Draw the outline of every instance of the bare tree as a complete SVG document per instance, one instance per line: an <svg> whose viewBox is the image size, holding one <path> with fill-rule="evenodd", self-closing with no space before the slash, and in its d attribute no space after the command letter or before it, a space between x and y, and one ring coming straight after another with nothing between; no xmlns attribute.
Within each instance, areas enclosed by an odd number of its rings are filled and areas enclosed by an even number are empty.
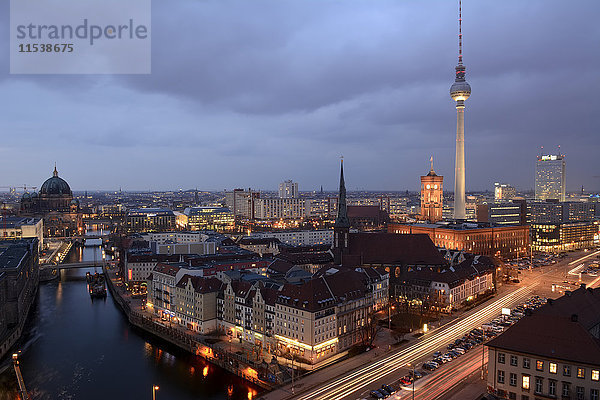
<svg viewBox="0 0 600 400"><path fill-rule="evenodd" d="M381 318L376 312L372 311L367 315L367 323L360 328L361 336L363 345L370 347L372 347L375 339L378 333L382 330L382 326L380 323Z"/></svg>

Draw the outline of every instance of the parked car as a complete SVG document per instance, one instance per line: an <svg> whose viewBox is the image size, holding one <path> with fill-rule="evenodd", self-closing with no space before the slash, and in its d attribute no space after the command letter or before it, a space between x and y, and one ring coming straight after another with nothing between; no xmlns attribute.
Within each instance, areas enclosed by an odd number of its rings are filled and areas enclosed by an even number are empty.
<svg viewBox="0 0 600 400"><path fill-rule="evenodd" d="M384 397L380 392L376 390L372 390L371 392L370 390L370 395L372 398L379 399L383 399Z"/></svg>
<svg viewBox="0 0 600 400"><path fill-rule="evenodd" d="M383 384L382 386L382 390L383 389L387 390L390 394L392 394L396 392L397 391L390 386L391 385Z"/></svg>

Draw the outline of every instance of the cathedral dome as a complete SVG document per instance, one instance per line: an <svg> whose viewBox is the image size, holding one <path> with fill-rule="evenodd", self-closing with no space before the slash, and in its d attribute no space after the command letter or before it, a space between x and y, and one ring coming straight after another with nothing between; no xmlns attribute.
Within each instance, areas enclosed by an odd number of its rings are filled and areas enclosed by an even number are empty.
<svg viewBox="0 0 600 400"><path fill-rule="evenodd" d="M63 196L65 195L72 196L71 190L67 182L58 176L58 173L55 166L55 169L52 177L46 180L42 185L40 191L40 195L56 195Z"/></svg>

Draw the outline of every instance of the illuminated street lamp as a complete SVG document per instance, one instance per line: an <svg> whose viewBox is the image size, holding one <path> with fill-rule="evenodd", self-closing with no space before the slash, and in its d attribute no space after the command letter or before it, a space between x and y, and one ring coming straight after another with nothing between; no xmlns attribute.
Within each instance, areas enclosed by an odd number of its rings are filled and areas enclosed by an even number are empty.
<svg viewBox="0 0 600 400"><path fill-rule="evenodd" d="M159 390L159 386L157 385L153 385L152 388L152 399L155 400L156 400L156 391Z"/></svg>

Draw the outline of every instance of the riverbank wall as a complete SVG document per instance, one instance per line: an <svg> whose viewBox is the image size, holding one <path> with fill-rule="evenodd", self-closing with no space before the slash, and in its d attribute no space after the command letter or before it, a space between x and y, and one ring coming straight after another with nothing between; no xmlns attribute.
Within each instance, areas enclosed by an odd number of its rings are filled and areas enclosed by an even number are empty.
<svg viewBox="0 0 600 400"><path fill-rule="evenodd" d="M130 324L186 351L199 356L214 364L266 390L272 390L278 384L283 382L269 382L258 377L269 375L264 363L256 363L239 354L229 352L210 343L206 340L196 335L187 334L180 329L161 324L154 321L151 316L133 309L129 300L125 299L121 292L123 290L116 285L105 265L103 271L105 275L108 288L115 302L126 316Z"/></svg>

